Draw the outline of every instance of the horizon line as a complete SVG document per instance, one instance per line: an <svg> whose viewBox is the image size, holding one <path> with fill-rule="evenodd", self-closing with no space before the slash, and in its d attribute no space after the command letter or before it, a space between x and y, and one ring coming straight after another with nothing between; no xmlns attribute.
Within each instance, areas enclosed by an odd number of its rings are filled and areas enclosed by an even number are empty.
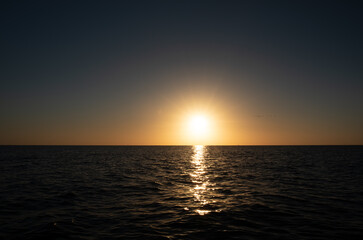
<svg viewBox="0 0 363 240"><path fill-rule="evenodd" d="M96 146L111 146L115 147L120 146L120 147L125 146L144 146L146 147L151 146L149 147L156 146L154 147L161 146L195 146L199 145L206 146L363 146L363 144L225 144L227 145L219 144L168 144L119 144L121 145L115 144L0 144L0 146Z"/></svg>

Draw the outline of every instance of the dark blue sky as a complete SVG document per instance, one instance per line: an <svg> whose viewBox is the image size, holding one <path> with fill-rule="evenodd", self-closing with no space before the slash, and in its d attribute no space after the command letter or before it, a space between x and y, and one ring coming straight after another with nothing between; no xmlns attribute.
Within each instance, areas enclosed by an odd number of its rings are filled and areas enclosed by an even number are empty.
<svg viewBox="0 0 363 240"><path fill-rule="evenodd" d="M250 140L234 136L233 144L363 144L363 112L362 108L363 98L363 18L360 1L119 1L9 1L1 3L1 85L0 92L1 130L0 144L160 144L146 133L144 140L138 131L152 134L150 122L160 122L160 114L188 98L193 99L199 104L225 106L237 131L261 137ZM129 135L136 135L135 140L128 142ZM272 137L281 133L283 140ZM267 141L263 139L262 131L266 136ZM163 143L168 141L166 136Z"/></svg>

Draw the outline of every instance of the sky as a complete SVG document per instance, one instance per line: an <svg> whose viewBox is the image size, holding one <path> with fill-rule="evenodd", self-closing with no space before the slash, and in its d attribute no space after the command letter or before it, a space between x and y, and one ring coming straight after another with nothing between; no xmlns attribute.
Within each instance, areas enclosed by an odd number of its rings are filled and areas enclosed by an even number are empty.
<svg viewBox="0 0 363 240"><path fill-rule="evenodd" d="M179 1L4 1L0 8L1 27L0 48L1 69L0 74L0 145L180 145L200 144L223 145L286 145L363 144L363 35L361 7L357 1ZM199 114L208 119L208 131L201 136L193 135L187 125L190 117Z"/></svg>

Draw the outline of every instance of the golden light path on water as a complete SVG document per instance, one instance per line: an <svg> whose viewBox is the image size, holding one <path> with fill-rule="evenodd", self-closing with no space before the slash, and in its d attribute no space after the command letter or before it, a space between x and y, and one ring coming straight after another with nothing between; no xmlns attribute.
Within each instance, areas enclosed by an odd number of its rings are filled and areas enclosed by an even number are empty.
<svg viewBox="0 0 363 240"><path fill-rule="evenodd" d="M191 162L194 169L190 174L193 183L195 184L191 191L193 193L194 199L198 206L195 210L199 215L203 215L207 214L211 212L210 210L202 209L205 205L211 203L207 196L207 192L211 184L206 173L207 166L205 160L205 153L206 147L202 145L194 145L194 153L191 159Z"/></svg>

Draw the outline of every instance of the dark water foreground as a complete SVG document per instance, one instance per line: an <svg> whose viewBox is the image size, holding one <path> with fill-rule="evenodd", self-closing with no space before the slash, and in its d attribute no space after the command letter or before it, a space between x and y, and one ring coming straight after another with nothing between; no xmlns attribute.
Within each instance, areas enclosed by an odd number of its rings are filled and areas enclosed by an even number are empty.
<svg viewBox="0 0 363 240"><path fill-rule="evenodd" d="M363 146L269 147L91 147L39 147L1 146L0 151L0 239L341 239L345 238L356 239L363 237Z"/></svg>

